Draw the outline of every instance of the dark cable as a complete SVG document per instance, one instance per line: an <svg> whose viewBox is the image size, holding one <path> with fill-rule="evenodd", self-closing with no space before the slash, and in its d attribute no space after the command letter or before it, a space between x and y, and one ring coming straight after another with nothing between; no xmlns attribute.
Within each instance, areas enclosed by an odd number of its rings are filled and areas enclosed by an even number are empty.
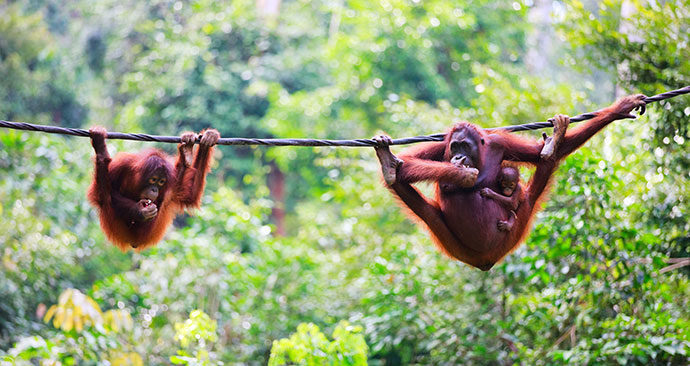
<svg viewBox="0 0 690 366"><path fill-rule="evenodd" d="M377 142L371 139L337 140L311 139L269 139L247 138L220 138L216 144L223 145L252 145L275 146L334 146L367 147L378 146ZM69 135L84 137L89 137L89 130L25 123L0 120L0 127L11 129ZM181 141L179 136L160 136L136 133L107 132L107 139L117 139L154 142L177 143ZM486 129L488 131L503 131L512 132L532 130L553 127L552 122L535 122L527 124L506 126ZM432 141L442 141L446 133L437 133L432 135L393 139L391 145L401 145ZM680 95L690 93L690 85L682 88L645 98L646 104L667 99ZM578 115L570 118L570 122L578 122L590 119L596 116L598 112L591 112Z"/></svg>

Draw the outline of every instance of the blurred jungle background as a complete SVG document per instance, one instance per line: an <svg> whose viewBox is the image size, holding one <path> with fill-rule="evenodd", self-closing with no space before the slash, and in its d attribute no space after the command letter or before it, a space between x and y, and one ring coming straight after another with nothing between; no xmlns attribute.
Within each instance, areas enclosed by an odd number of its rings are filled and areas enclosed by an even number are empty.
<svg viewBox="0 0 690 366"><path fill-rule="evenodd" d="M88 139L8 130L0 131L0 365L687 365L690 361L690 227L690 97L684 96L652 105L644 118L615 122L560 165L550 194L525 245L487 273L441 256L425 233L404 216L390 193L381 185L379 165L371 148L218 147L201 210L179 218L159 246L141 253L122 253L104 240L95 211L84 198L93 170L93 152ZM690 84L690 1L402 0L246 0L224 1L200 0L5 0L0 3L0 119L81 128L99 124L113 131L174 135L213 126L225 137L368 138L383 131L396 138L442 132L460 118L488 127L542 121L558 113L573 115L602 108L626 93L655 94ZM108 141L111 153L157 146L173 154L174 144Z"/></svg>

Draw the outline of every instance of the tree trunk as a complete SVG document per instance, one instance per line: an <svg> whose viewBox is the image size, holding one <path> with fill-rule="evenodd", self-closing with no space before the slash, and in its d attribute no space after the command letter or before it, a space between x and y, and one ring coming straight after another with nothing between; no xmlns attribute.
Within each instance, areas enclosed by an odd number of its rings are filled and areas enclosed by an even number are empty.
<svg viewBox="0 0 690 366"><path fill-rule="evenodd" d="M272 197L274 204L271 215L271 219L276 227L275 234L277 236L285 236L285 200L284 202L285 194L285 179L284 175L274 162L270 162L270 171L267 177L267 183L271 197Z"/></svg>

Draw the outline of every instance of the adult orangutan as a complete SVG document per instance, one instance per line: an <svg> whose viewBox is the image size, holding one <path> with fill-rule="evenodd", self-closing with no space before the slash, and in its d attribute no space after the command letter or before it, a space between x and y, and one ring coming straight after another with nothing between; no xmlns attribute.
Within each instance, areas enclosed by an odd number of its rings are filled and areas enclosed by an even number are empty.
<svg viewBox="0 0 690 366"><path fill-rule="evenodd" d="M526 235L532 218L539 208L539 203L554 171L562 159L570 154L608 124L619 119L636 118L630 113L635 109L645 112L645 95L635 95L622 98L611 106L598 112L596 117L566 132L569 121L569 117L558 115L551 120L555 126L553 138L546 141L533 141L503 132L488 132L474 125L464 122L455 124L443 141L423 144L401 153L399 159L389 151L390 139L386 136L376 137L379 144L376 150L382 169L384 180L391 190L411 212L411 216L420 220L428 229L434 241L445 254L482 270L488 270L518 246ZM510 231L500 230L496 220L507 220L509 212L499 202L481 193L483 189L488 188L495 191L499 188L497 180L501 165L504 160L536 166L536 170L526 188L517 208L514 225ZM428 180L436 185L436 197L431 201L410 184Z"/></svg>
<svg viewBox="0 0 690 366"><path fill-rule="evenodd" d="M176 162L172 163L172 158L160 150L155 149L145 150L138 153L118 153L112 160L105 144L107 133L103 127L93 127L89 131L94 149L96 153L94 179L88 191L88 199L99 211L100 224L107 238L115 245L125 252L130 247L140 250L154 245L161 240L176 214L187 208L199 208L205 185L205 179L208 172L213 148L220 136L215 129L204 130L192 164L192 159L196 134L189 132L181 135L182 142L178 147L179 154Z"/></svg>

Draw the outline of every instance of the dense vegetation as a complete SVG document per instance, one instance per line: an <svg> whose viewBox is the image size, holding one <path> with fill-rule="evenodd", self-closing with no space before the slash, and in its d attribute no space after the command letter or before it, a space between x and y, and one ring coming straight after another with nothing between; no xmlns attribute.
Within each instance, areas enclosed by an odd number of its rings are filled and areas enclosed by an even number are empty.
<svg viewBox="0 0 690 366"><path fill-rule="evenodd" d="M487 274L441 256L424 231L409 223L380 181L378 164L371 149L219 147L201 211L179 218L161 245L141 253L122 253L107 243L84 196L92 174L92 150L87 139L5 130L0 134L0 365L246 365L409 365L568 365L687 365L690 361L690 267L683 267L690 255L690 100L687 96L654 105L645 118L616 122L565 161L558 172L550 196L526 243ZM99 1L19 0L0 3L0 119L76 127L100 124L112 130L172 135L213 126L224 136L348 138L370 137L381 131L399 137L441 132L458 118L488 127L543 120L557 113L576 114L605 106L624 93L654 94L690 84L690 2L581 1L321 1L103 0ZM110 152L141 149L151 144L111 141Z"/></svg>

